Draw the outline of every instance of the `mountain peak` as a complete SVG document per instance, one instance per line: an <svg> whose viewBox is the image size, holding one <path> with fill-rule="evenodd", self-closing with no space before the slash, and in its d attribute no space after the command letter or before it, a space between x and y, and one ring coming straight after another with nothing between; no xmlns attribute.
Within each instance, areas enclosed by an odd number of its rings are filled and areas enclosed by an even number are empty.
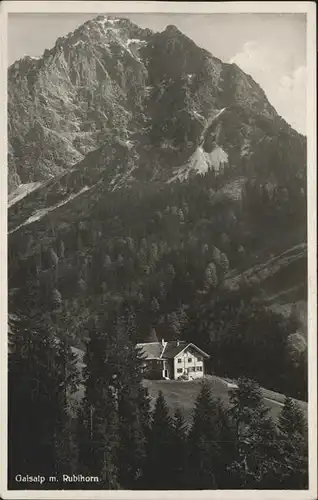
<svg viewBox="0 0 318 500"><path fill-rule="evenodd" d="M195 42L181 31L180 31L178 27L174 25L167 25L165 29L161 34L166 37L177 40L180 42L186 42L192 45L192 46L196 46Z"/></svg>
<svg viewBox="0 0 318 500"><path fill-rule="evenodd" d="M167 25L166 29L163 31L167 34L176 35L180 35L180 34L184 36L182 32L174 25Z"/></svg>

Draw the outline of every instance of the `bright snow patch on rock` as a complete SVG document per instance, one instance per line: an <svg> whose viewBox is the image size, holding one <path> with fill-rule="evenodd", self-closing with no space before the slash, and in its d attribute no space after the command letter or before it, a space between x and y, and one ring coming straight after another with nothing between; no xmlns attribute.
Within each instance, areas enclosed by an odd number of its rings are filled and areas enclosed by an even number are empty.
<svg viewBox="0 0 318 500"><path fill-rule="evenodd" d="M201 114L195 110L189 113L204 127L203 130L205 130L206 124L207 123L205 117Z"/></svg>
<svg viewBox="0 0 318 500"><path fill-rule="evenodd" d="M228 109L226 108L222 108L222 109L216 112L216 114L212 113L208 118L208 119L204 121L204 127L201 134L201 139L200 143L202 143L204 141L205 135L210 126ZM198 119L200 115L197 113L195 115Z"/></svg>
<svg viewBox="0 0 318 500"><path fill-rule="evenodd" d="M28 59L33 59L35 60L40 59L40 56L33 56L29 55L25 55L19 60Z"/></svg>
<svg viewBox="0 0 318 500"><path fill-rule="evenodd" d="M70 195L69 197L62 201L52 206L41 209L37 211L33 214L24 222L16 228L9 232L9 234L13 233L23 226L30 224L39 220L45 216L48 213L64 205L78 196L83 193L91 189L91 187L85 186L78 192Z"/></svg>
<svg viewBox="0 0 318 500"><path fill-rule="evenodd" d="M128 45L132 44L136 44L142 46L146 45L148 43L144 40L138 39L128 39L127 42Z"/></svg>
<svg viewBox="0 0 318 500"><path fill-rule="evenodd" d="M97 21L101 26L105 28L106 25L114 25L120 21L120 19L111 19L107 17L103 18L105 19L100 19Z"/></svg>
<svg viewBox="0 0 318 500"><path fill-rule="evenodd" d="M221 166L228 162L228 156L226 152L220 147L215 148L211 153L205 152L202 147L198 147L191 157L186 165L178 169L176 175L171 179L167 182L171 182L178 179L183 180L187 179L189 175L193 171L202 175L206 173L209 169L213 168L217 172L219 171Z"/></svg>
<svg viewBox="0 0 318 500"><path fill-rule="evenodd" d="M139 57L138 56L138 51L140 48L144 43L144 42L139 39L127 39L127 41L121 44L130 55L136 60L140 62L141 62ZM131 48L129 47L132 46ZM135 44L135 48L134 46ZM136 46L137 44L137 48Z"/></svg>
<svg viewBox="0 0 318 500"><path fill-rule="evenodd" d="M121 173L116 174L110 183L111 189L112 187L111 191L115 191L120 188L125 186L125 184L127 181L128 183L131 178L131 174L135 169L137 167L133 166L123 175L119 174Z"/></svg>
<svg viewBox="0 0 318 500"><path fill-rule="evenodd" d="M222 165L228 162L228 156L226 152L220 147L216 147L211 153L205 153L206 158L207 157L210 164L216 171L219 171L221 165Z"/></svg>
<svg viewBox="0 0 318 500"><path fill-rule="evenodd" d="M198 147L195 152L190 159L190 163L189 164L190 170L194 170L201 174L205 173L208 171L209 167L208 154L203 151L202 147Z"/></svg>
<svg viewBox="0 0 318 500"><path fill-rule="evenodd" d="M120 19L111 19L107 18L106 22L107 22L112 25L113 25L120 22Z"/></svg>
<svg viewBox="0 0 318 500"><path fill-rule="evenodd" d="M43 183L39 182L32 182L34 183L30 183L22 184L8 196L8 207L10 207L22 199L30 193L39 187Z"/></svg>

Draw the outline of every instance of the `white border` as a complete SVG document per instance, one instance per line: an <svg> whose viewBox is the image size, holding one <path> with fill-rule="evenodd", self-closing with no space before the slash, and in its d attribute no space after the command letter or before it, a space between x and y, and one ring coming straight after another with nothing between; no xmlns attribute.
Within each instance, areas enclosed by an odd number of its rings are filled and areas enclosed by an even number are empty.
<svg viewBox="0 0 318 500"><path fill-rule="evenodd" d="M4 12L13 13L38 13L42 12L49 13L125 13L189 13L198 14L213 13L307 13L311 15L315 13L315 6L314 2L289 1L261 1L251 2L247 1L227 2L198 2L142 1L75 1L33 1L17 1L3 0L2 4Z"/></svg>
<svg viewBox="0 0 318 500"><path fill-rule="evenodd" d="M1 203L0 224L4 242L7 237L7 159L6 155L7 147L7 13L138 13L187 13L191 14L226 13L307 13L307 119L308 163L307 175L308 183L308 336L309 382L309 490L303 491L240 490L166 491L76 491L25 491L7 490L7 437L5 432L1 433L1 445L2 460L0 490L0 497L6 499L116 499L121 500L136 499L174 499L182 496L183 499L240 499L245 500L259 498L266 500L294 499L301 500L315 500L317 495L317 335L316 299L317 295L316 266L317 259L316 246L316 202L317 186L316 165L317 153L316 132L317 128L316 117L316 91L317 87L316 74L316 6L315 2L180 2L137 2L51 1L3 1L0 5L0 96L2 106L0 124L0 164L3 169L3 180L0 184ZM1 359L2 404L1 419L1 429L6 429L7 419L7 400L6 395L7 373L7 339L5 333L7 329L7 250L6 243L1 247L0 261L1 297L1 317L3 321Z"/></svg>

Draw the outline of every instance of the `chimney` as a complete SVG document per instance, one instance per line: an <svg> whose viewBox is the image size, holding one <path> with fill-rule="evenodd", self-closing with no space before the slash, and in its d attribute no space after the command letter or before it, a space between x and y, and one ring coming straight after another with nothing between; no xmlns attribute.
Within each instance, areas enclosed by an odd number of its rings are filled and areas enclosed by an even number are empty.
<svg viewBox="0 0 318 500"><path fill-rule="evenodd" d="M163 347L164 347L165 343L164 338L162 338L161 342Z"/></svg>
<svg viewBox="0 0 318 500"><path fill-rule="evenodd" d="M179 347L180 342L181 341L177 340L177 347Z"/></svg>

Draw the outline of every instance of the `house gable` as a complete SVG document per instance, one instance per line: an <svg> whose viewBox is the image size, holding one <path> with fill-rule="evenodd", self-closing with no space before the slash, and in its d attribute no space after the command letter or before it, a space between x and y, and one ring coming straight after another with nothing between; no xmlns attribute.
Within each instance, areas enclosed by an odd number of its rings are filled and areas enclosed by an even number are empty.
<svg viewBox="0 0 318 500"><path fill-rule="evenodd" d="M175 378L181 377L185 375L191 378L198 378L203 376L204 372L204 361L206 357L205 353L194 346L190 344L180 352L175 357L173 361L174 365L174 370Z"/></svg>
<svg viewBox="0 0 318 500"><path fill-rule="evenodd" d="M174 358L179 355L186 349L191 349L195 351L196 351L198 356L200 355L204 358L207 359L211 357L201 349L194 344L192 343L187 343L183 342L178 345L176 345L171 348L166 348L163 358L164 357L169 359Z"/></svg>

